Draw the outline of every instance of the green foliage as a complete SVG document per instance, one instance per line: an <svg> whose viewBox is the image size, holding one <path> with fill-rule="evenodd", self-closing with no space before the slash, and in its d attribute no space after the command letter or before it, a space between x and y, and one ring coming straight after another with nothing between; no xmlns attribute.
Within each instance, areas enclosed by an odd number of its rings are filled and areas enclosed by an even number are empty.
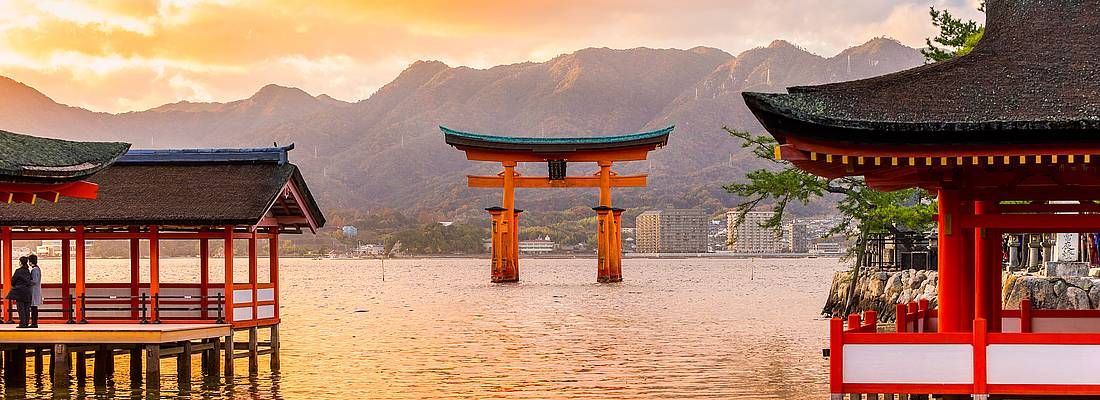
<svg viewBox="0 0 1100 400"><path fill-rule="evenodd" d="M724 128L730 135L742 140L742 147L750 149L756 157L770 161L774 164L772 169L760 169L747 173L745 182L733 183L725 186L726 190L741 197L743 201L739 206L740 215L736 224L742 223L744 215L762 203L771 203L776 215L761 225L778 231L784 218L787 205L792 201L804 204L830 193L843 195L837 204L837 210L843 218L841 224L833 229L829 234L842 234L851 239L863 238L867 233L890 232L903 228L911 230L924 231L931 228L936 214L936 206L931 196L922 189L909 189L890 192L880 192L868 187L861 177L845 177L834 179L827 179L810 174L797 168L788 162L774 159L773 150L777 143L770 136L757 136L747 132Z"/></svg>
<svg viewBox="0 0 1100 400"><path fill-rule="evenodd" d="M947 60L970 53L973 48L982 37L984 32L984 27L976 22L971 20L964 21L955 17L946 10L938 10L934 7L930 7L930 14L933 25L941 30L936 38L926 38L927 48L920 51L929 62L938 62ZM984 1L978 9L984 12Z"/></svg>
<svg viewBox="0 0 1100 400"><path fill-rule="evenodd" d="M483 228L457 223L447 226L437 223L429 223L412 228L401 230L388 235L384 239L384 245L386 249L392 249L395 243L401 242L401 251L417 254L478 254L484 251L482 240L488 237L488 232Z"/></svg>

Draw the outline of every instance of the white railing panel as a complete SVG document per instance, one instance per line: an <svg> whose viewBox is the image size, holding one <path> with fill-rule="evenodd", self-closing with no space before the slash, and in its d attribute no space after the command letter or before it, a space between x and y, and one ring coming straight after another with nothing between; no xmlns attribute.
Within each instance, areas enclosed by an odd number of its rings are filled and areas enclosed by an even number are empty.
<svg viewBox="0 0 1100 400"><path fill-rule="evenodd" d="M1045 317L1032 317L1032 333L1100 333L1100 318L1067 318Z"/></svg>
<svg viewBox="0 0 1100 400"><path fill-rule="evenodd" d="M247 307L235 307L233 311L233 321L247 321L253 319L252 309L251 305Z"/></svg>
<svg viewBox="0 0 1100 400"><path fill-rule="evenodd" d="M1016 317L1002 317L1002 323L1001 332L1006 333L1020 333L1022 328L1020 318Z"/></svg>
<svg viewBox="0 0 1100 400"><path fill-rule="evenodd" d="M1100 349L1100 345L1047 345L1000 344L987 346L987 381L991 384L1077 385L1100 385Z"/></svg>
<svg viewBox="0 0 1100 400"><path fill-rule="evenodd" d="M252 301L252 293L251 289L234 289L234 294L233 303L248 303Z"/></svg>
<svg viewBox="0 0 1100 400"><path fill-rule="evenodd" d="M968 344L844 344L843 349L843 379L845 383L892 384L970 384L973 380L973 353L972 346Z"/></svg>
<svg viewBox="0 0 1100 400"><path fill-rule="evenodd" d="M257 319L271 318L275 317L275 309L273 305L265 305L257 307Z"/></svg>
<svg viewBox="0 0 1100 400"><path fill-rule="evenodd" d="M257 298L258 301L271 301L275 299L275 292L273 288L262 288L258 289Z"/></svg>

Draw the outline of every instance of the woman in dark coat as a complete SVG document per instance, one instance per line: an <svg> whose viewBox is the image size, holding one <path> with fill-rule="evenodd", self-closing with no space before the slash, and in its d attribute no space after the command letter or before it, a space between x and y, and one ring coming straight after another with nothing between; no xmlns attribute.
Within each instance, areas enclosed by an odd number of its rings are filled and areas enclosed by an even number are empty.
<svg viewBox="0 0 1100 400"><path fill-rule="evenodd" d="M30 304L32 299L32 290L33 282L28 263L28 257L24 257L19 258L20 266L13 274L11 284L11 288L6 297L8 300L12 300L16 302L17 309L20 322L18 328L30 328L28 321L30 308Z"/></svg>

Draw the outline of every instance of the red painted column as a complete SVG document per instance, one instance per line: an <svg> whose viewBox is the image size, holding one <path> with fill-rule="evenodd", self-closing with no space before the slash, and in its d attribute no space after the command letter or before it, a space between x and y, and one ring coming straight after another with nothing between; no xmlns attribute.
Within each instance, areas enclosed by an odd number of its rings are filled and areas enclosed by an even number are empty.
<svg viewBox="0 0 1100 400"><path fill-rule="evenodd" d="M208 239L200 239L199 245L200 275L200 317L204 319L209 318L209 314L208 310L209 304L209 288L210 284L209 279L209 243Z"/></svg>
<svg viewBox="0 0 1100 400"><path fill-rule="evenodd" d="M258 294L258 262L257 239L256 233L254 230L248 240L249 274L249 281L251 293L252 305L252 319L256 321L258 314L258 308L257 304Z"/></svg>
<svg viewBox="0 0 1100 400"><path fill-rule="evenodd" d="M961 205L958 191L951 189L940 189L938 193L938 214L937 218L938 226L938 323L940 332L963 332L969 328L961 325L968 313L963 308L967 302L961 294L966 290L964 272L965 265L966 241L958 225L961 209Z"/></svg>
<svg viewBox="0 0 1100 400"><path fill-rule="evenodd" d="M843 397L843 343L844 321L838 318L834 318L830 320L830 332L829 336L830 348L830 357L829 361L830 367L830 374L829 385L832 398Z"/></svg>
<svg viewBox="0 0 1100 400"><path fill-rule="evenodd" d="M130 286L131 304L131 318L139 318L140 298L140 239L132 238L129 244L131 288ZM137 235L138 233L136 229L131 229L132 234Z"/></svg>
<svg viewBox="0 0 1100 400"><path fill-rule="evenodd" d="M959 327L965 332L972 331L975 314L975 304L974 289L976 285L976 273L977 267L975 263L977 242L974 228L961 228L959 232L963 235L964 251L961 262L961 284L955 287L959 290L958 297L962 302L959 309L960 316ZM967 216L974 216L974 200L965 197L961 203L961 210L960 215Z"/></svg>
<svg viewBox="0 0 1100 400"><path fill-rule="evenodd" d="M610 234L611 238L610 243L609 255L611 256L610 271L610 282L622 282L622 272L621 268L622 260L622 239L621 235L622 229L621 225L622 213L626 210L618 208L613 208L611 216L612 228Z"/></svg>
<svg viewBox="0 0 1100 400"><path fill-rule="evenodd" d="M511 263L512 267L510 273L512 281L519 281L519 228L520 214L524 211L520 209L513 209L512 214L511 235L510 239L512 244L511 251Z"/></svg>
<svg viewBox="0 0 1100 400"><path fill-rule="evenodd" d="M155 320L159 321L159 297L160 291L159 260L159 231L158 227L154 225L149 227L149 243L150 273L150 284L149 295L151 299L158 299L153 302L150 308L151 316L156 316Z"/></svg>
<svg viewBox="0 0 1100 400"><path fill-rule="evenodd" d="M234 270L233 260L234 248L233 237L234 228L231 224L224 227L224 283L224 310L226 322L232 324L234 319L233 304L233 296L234 292L233 287L233 268Z"/></svg>
<svg viewBox="0 0 1100 400"><path fill-rule="evenodd" d="M0 245L3 258L2 263L2 268L3 292L4 296L11 290L11 284L10 280L13 273L12 235L10 227L2 227L0 230ZM12 323L11 312L11 301L5 298L2 302L3 319L5 323Z"/></svg>
<svg viewBox="0 0 1100 400"><path fill-rule="evenodd" d="M502 215L505 209L501 207L491 207L485 209L490 213L491 219L491 255L492 259L491 264L491 282L504 282L504 268L503 268L505 253L503 248L504 244L502 238L505 227Z"/></svg>
<svg viewBox="0 0 1100 400"><path fill-rule="evenodd" d="M597 248L598 268L597 281L601 283L611 282L610 269L610 233L612 224L610 214L612 208L604 206L600 206L592 208L597 214Z"/></svg>
<svg viewBox="0 0 1100 400"><path fill-rule="evenodd" d="M76 303L74 307L76 315L75 319L79 322L87 321L82 308L82 298L86 292L85 261L85 230L84 226L76 226L76 233L75 252L76 257L75 264L75 276L76 280L75 285L75 291Z"/></svg>
<svg viewBox="0 0 1100 400"><path fill-rule="evenodd" d="M1001 282L1001 235L1000 230L981 228L975 230L974 236L975 246L975 253L974 262L975 266L974 307L975 318L985 319L990 332L1000 332ZM986 201L975 201L975 215L996 213L996 202Z"/></svg>
<svg viewBox="0 0 1100 400"><path fill-rule="evenodd" d="M272 228L271 232L271 236L269 240L269 266L270 282L272 283L274 296L274 317L278 320L280 313L280 303L279 299L280 294L279 273L279 253L278 228Z"/></svg>
<svg viewBox="0 0 1100 400"><path fill-rule="evenodd" d="M61 249L62 253L61 258L61 295L63 304L68 304L69 297L72 292L70 286L72 285L72 281L70 277L71 269L71 256L70 252L71 248L71 244L69 239L63 239L61 242ZM63 319L68 320L73 317L72 310L68 307L63 307Z"/></svg>

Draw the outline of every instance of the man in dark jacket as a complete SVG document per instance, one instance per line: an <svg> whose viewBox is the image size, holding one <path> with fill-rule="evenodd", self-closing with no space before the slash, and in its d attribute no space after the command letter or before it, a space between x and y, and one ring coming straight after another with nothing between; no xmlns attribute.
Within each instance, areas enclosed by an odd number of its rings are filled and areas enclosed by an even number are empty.
<svg viewBox="0 0 1100 400"><path fill-rule="evenodd" d="M19 258L20 266L13 274L11 284L11 288L6 297L8 300L12 300L16 302L20 323L18 328L30 328L28 321L29 316L33 282L28 262L28 257L23 257Z"/></svg>

